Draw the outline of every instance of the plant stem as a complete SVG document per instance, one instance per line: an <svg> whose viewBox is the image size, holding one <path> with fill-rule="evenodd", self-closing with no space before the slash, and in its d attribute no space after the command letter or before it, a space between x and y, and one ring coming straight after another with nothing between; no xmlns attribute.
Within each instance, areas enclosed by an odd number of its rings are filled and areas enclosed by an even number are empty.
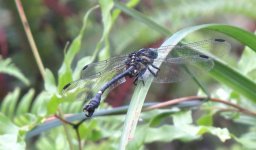
<svg viewBox="0 0 256 150"><path fill-rule="evenodd" d="M30 28L25 14L24 11L22 4L20 0L15 0L16 6L20 17L26 34L34 56L40 72L42 77L44 78L44 66L41 59L36 45L32 34Z"/></svg>
<svg viewBox="0 0 256 150"><path fill-rule="evenodd" d="M186 97L178 98L159 103L155 104L144 104L143 111L142 109L143 112L161 108L168 107L179 104L183 103L181 102L201 101L205 102L206 98L208 100L207 102L211 101L213 102L222 103L229 106L233 107L232 111L237 111L254 117L256 116L256 112L242 107L236 104L230 102L226 100L222 100L217 98L213 98L197 96L190 96ZM30 134L33 134L26 137L28 139L34 137L34 136L39 134L50 129L58 126L62 124L59 123L55 121L57 120L54 120L46 122L32 130ZM124 107L115 108L112 110L98 110L100 111L94 113L94 117L116 115L124 114L127 112L128 106ZM65 116L64 116L63 120L71 120L73 121L78 120L80 121L76 124L75 124L70 121L61 121L69 124L72 125L72 124L78 126L82 124L85 121L89 120L91 118L88 118L84 117L84 114L80 115L76 114L72 116L70 114ZM83 117L77 117L79 116L83 116Z"/></svg>
<svg viewBox="0 0 256 150"><path fill-rule="evenodd" d="M170 100L163 102L147 107L142 111L146 111L154 109L157 109L173 105L183 102L187 101L191 101L198 100L202 101L206 99L210 99L208 100L214 102L222 103L229 106L233 107L238 111L242 113L244 113L248 115L256 116L256 112L248 110L248 109L241 107L238 105L230 102L226 100L224 100L217 98L210 98L198 96L191 96L187 97L184 97Z"/></svg>
<svg viewBox="0 0 256 150"><path fill-rule="evenodd" d="M61 119L59 118L63 118L63 116L61 111L58 107L58 112L59 114L54 116L59 119L61 120L59 121L63 122L63 127L65 131L68 143L69 143L70 150L74 150L72 144L71 136L67 128L66 124L67 123L62 121L65 119Z"/></svg>
<svg viewBox="0 0 256 150"><path fill-rule="evenodd" d="M54 116L57 118L62 122L66 124L70 125L75 129L78 141L79 146L79 150L82 150L82 146L81 139L79 132L79 127L83 121L76 124L73 123L68 121L57 115Z"/></svg>

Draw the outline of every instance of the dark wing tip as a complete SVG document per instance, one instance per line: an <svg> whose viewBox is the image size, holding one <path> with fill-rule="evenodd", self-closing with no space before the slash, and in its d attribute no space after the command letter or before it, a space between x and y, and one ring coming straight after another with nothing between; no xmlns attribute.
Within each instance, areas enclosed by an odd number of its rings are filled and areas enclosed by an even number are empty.
<svg viewBox="0 0 256 150"><path fill-rule="evenodd" d="M82 70L86 70L84 69L88 68L88 65L85 65Z"/></svg>
<svg viewBox="0 0 256 150"><path fill-rule="evenodd" d="M210 58L206 55L200 54L199 57L207 59Z"/></svg>
<svg viewBox="0 0 256 150"><path fill-rule="evenodd" d="M63 88L63 90L67 89L71 84L72 83L70 83L66 84Z"/></svg>
<svg viewBox="0 0 256 150"><path fill-rule="evenodd" d="M216 38L215 40L214 38L214 41L219 42L225 42L227 40L221 39Z"/></svg>

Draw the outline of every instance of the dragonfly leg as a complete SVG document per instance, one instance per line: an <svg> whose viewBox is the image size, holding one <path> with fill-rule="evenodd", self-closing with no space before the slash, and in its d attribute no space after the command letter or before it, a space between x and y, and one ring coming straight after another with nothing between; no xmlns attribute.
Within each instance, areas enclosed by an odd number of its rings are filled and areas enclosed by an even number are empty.
<svg viewBox="0 0 256 150"><path fill-rule="evenodd" d="M143 77L141 75L141 80L143 84L144 87L145 85L145 83Z"/></svg>
<svg viewBox="0 0 256 150"><path fill-rule="evenodd" d="M137 75L133 81L133 83L136 87L138 81L138 77Z"/></svg>
<svg viewBox="0 0 256 150"><path fill-rule="evenodd" d="M144 86L145 84L145 83L142 76L141 77L137 76L136 76L133 82L134 85L136 86L138 82L138 80L140 77L143 84Z"/></svg>
<svg viewBox="0 0 256 150"><path fill-rule="evenodd" d="M142 82L144 87L145 84L143 76L142 75L144 74L138 74L136 78L138 79L136 80L140 79ZM145 68L145 70L146 70L146 69Z"/></svg>
<svg viewBox="0 0 256 150"><path fill-rule="evenodd" d="M157 73L153 72L149 67L147 68L151 74L155 77L157 76ZM158 72L158 71L157 70L157 72Z"/></svg>
<svg viewBox="0 0 256 150"><path fill-rule="evenodd" d="M156 74L157 77L157 75L160 70L161 69L156 66L152 64L150 65L158 71L154 74Z"/></svg>
<svg viewBox="0 0 256 150"><path fill-rule="evenodd" d="M159 71L161 69L159 68L153 64L151 64L151 66Z"/></svg>

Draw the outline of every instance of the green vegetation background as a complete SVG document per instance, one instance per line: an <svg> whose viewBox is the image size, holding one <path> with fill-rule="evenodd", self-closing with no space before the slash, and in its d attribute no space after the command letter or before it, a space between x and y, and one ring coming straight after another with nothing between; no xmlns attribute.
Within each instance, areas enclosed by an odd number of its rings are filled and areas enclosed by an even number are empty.
<svg viewBox="0 0 256 150"><path fill-rule="evenodd" d="M83 66L94 61L103 60L112 56L125 54L143 47L159 47L164 41L168 44L176 44L184 38L189 42L211 38L216 35L225 37L232 45L231 50L227 57L218 58L215 62L215 68L202 80L210 91L211 96L226 100L253 112L256 107L255 62L256 38L254 34L256 14L256 2L252 0L245 1L241 0L202 0L142 1L134 0L121 2L108 0L90 1L70 1L30 0L22 2L30 27L45 69L43 78L33 55L25 33L14 1L0 1L0 44L1 48L0 65L0 111L0 149L122 149L235 149L255 149L256 126L255 113L250 114L221 103L207 102L194 109L157 109L142 113L137 126L138 117L133 112L140 111L145 99L149 102L159 102L175 98L193 95L203 95L196 84L191 80L181 83L166 85L152 85L150 80L146 82L146 86L138 85L134 90L131 81L109 94L106 100L110 105L104 104L97 110L100 117L96 117L81 124L76 131L69 123L61 123L54 115L65 117L70 121L77 122L83 119L84 115L80 113L83 102L78 100L72 95L66 98L61 97L60 92L64 85L79 78L80 72ZM129 108L112 108L109 106L121 106L130 104ZM132 136L134 140L129 140Z"/></svg>

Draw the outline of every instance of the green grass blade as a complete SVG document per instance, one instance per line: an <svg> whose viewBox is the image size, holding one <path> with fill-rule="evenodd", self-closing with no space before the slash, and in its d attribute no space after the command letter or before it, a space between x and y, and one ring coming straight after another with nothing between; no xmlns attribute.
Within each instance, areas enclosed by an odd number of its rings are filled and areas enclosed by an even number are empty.
<svg viewBox="0 0 256 150"><path fill-rule="evenodd" d="M153 78L149 78L145 83L144 87L141 83L136 86L128 111L126 117L124 127L122 134L121 140L120 142L119 149L123 150L125 149L128 142L130 140L133 138L136 127L144 102L146 96L151 84L153 80ZM178 43L185 36L176 36L174 35L165 41L161 46L174 45ZM167 51L165 55L169 54L168 53Z"/></svg>
<svg viewBox="0 0 256 150"><path fill-rule="evenodd" d="M254 50L256 49L256 37L251 33L236 27L226 25L212 24L206 24L208 25L203 25L186 28L176 33L164 42L161 46L170 45L175 45L185 37L191 33L203 29L208 29L216 31L221 32L234 38L243 43L249 47ZM255 103L256 91L256 84L248 79L244 76L237 72L233 69L227 66L216 60L215 61L216 67L215 65L214 70L210 72L211 76L218 80L220 82L227 85L231 88L241 93ZM133 136L133 134L136 128L137 123L143 103L150 86L152 79L151 79L146 82L145 86L140 85L136 87L135 91L130 104L126 118L121 140L120 143L120 149L125 149L128 142Z"/></svg>
<svg viewBox="0 0 256 150"><path fill-rule="evenodd" d="M61 91L64 86L65 85L69 82L72 81L72 75L71 64L74 58L79 51L80 51L82 39L84 34L87 23L88 18L91 12L98 8L98 6L95 6L88 10L84 17L83 22L83 24L79 34L73 41L70 46L66 54L65 53L64 61L60 68L58 72L58 90Z"/></svg>
<svg viewBox="0 0 256 150"><path fill-rule="evenodd" d="M234 90L240 93L246 97L253 102L256 103L256 85L255 83L244 76L237 71L220 62L216 61L215 60L215 65L211 72L209 72L211 76L220 82L230 87Z"/></svg>
<svg viewBox="0 0 256 150"><path fill-rule="evenodd" d="M118 8L127 14L131 16L139 21L143 23L160 33L167 36L170 35L170 31L162 27L158 24L148 18L143 14L133 9L126 6L120 2L116 1L114 1L114 5L117 9Z"/></svg>
<svg viewBox="0 0 256 150"><path fill-rule="evenodd" d="M215 66L211 72L210 73L211 76L223 84L227 85L228 86L234 90L242 94L247 97L247 98L253 102L256 102L256 86L255 82L252 81L247 78L234 69L228 66L219 61L215 60ZM256 52L256 37L253 33L249 32L237 27L227 25L217 24L208 24L204 25L201 25L188 28L186 28L176 33L183 34L185 34L187 31L187 35L188 34L195 31L203 29L207 29L217 31L225 34L231 37L232 37L245 45L249 47L254 51Z"/></svg>

